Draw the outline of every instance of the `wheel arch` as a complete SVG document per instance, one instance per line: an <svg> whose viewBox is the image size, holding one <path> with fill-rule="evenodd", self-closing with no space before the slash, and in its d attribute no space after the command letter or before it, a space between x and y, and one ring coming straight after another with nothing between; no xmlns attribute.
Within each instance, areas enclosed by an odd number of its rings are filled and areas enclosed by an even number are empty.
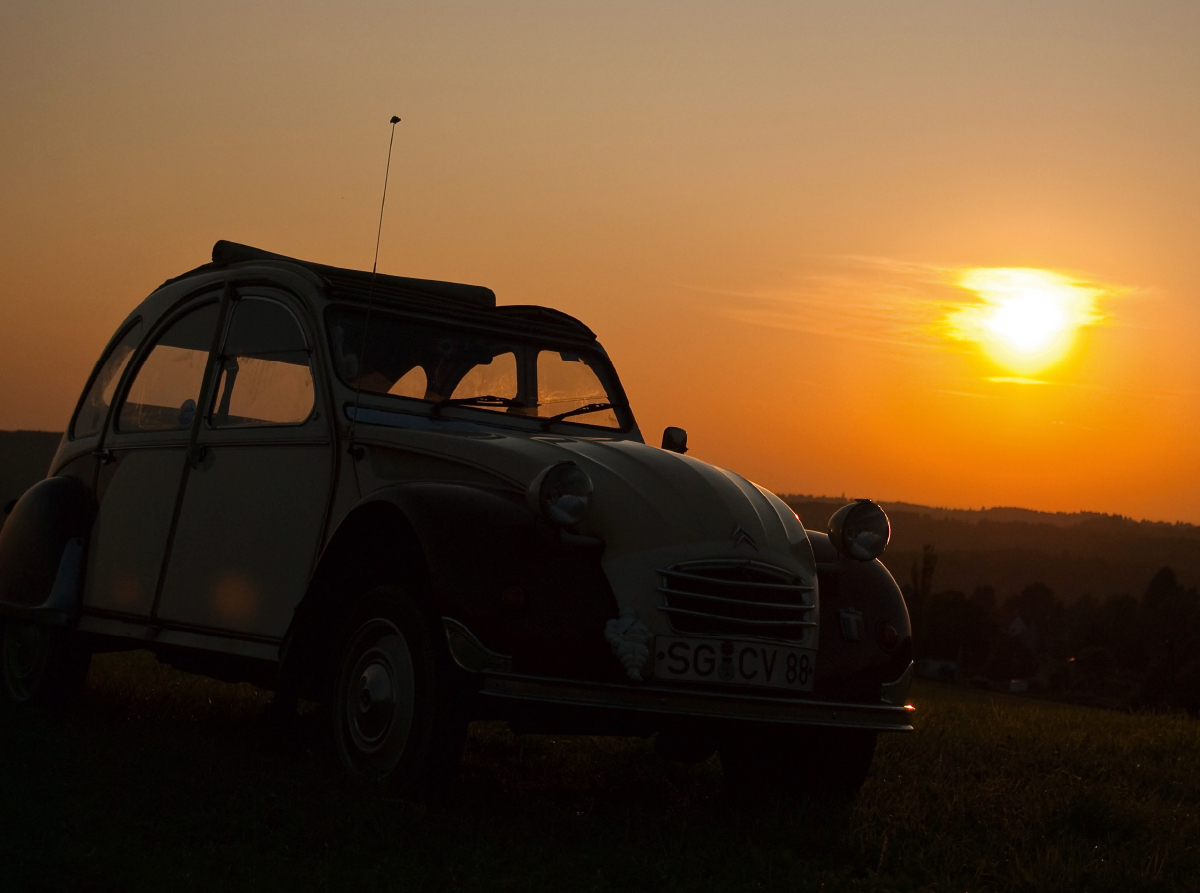
<svg viewBox="0 0 1200 893"><path fill-rule="evenodd" d="M393 500L372 498L360 502L345 515L322 551L306 592L296 609L281 652L280 686L308 697L317 697L329 655L344 619L361 597L376 585L403 581L412 594L428 605L430 594L429 575L422 548L411 519Z"/></svg>
<svg viewBox="0 0 1200 893"><path fill-rule="evenodd" d="M487 574L486 563L470 561L482 541L494 542L532 531L533 519L528 510L500 494L462 484L423 482L387 486L365 497L343 517L320 556L307 591L296 611L281 654L280 686L310 697L317 694L344 617L364 594L377 585L401 583L422 606L433 628L434 641L444 646L440 617L462 613L462 604L477 602Z"/></svg>

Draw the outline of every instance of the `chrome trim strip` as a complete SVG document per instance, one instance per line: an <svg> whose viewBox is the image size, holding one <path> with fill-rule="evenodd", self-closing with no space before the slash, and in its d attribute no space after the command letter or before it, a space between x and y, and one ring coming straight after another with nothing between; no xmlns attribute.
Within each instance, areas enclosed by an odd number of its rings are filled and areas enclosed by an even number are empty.
<svg viewBox="0 0 1200 893"><path fill-rule="evenodd" d="M662 715L861 729L879 731L912 731L911 718L915 708L907 706L829 702L748 694L731 694L678 689L657 685L629 686L493 673L485 673L482 694L500 700L602 709L613 709Z"/></svg>
<svg viewBox="0 0 1200 893"><path fill-rule="evenodd" d="M165 628L157 631L146 626L145 622L137 623L93 615L85 615L80 618L78 628L82 632L121 638L132 641L142 641L148 645L171 645L216 653L236 655L272 662L279 661L279 644L264 641L190 630Z"/></svg>
<svg viewBox="0 0 1200 893"><path fill-rule="evenodd" d="M152 624L146 615L137 615L97 608L85 608L81 609L81 617L119 622L139 629L138 637L145 635L152 638L160 632L166 630L190 633L218 638L243 640L266 645L280 646L283 640L279 638L241 632L159 620Z"/></svg>
<svg viewBox="0 0 1200 893"><path fill-rule="evenodd" d="M774 609L779 608L787 610L811 611L816 609L816 605L792 604L777 602L761 602L738 599L673 589L665 586L660 586L659 591L667 595L677 595L689 598L696 598L719 602L723 604Z"/></svg>

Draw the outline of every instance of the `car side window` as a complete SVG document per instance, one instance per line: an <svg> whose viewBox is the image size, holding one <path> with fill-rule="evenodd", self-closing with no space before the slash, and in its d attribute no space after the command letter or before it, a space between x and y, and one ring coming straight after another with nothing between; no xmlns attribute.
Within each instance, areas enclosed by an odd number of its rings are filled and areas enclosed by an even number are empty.
<svg viewBox="0 0 1200 893"><path fill-rule="evenodd" d="M194 417L218 315L218 305L214 302L193 310L176 320L158 339L139 367L119 412L117 428L121 431L155 431L185 429L190 426Z"/></svg>
<svg viewBox="0 0 1200 893"><path fill-rule="evenodd" d="M126 330L104 359L73 420L70 430L71 440L99 434L103 428L121 376L141 340L143 327L139 319Z"/></svg>
<svg viewBox="0 0 1200 893"><path fill-rule="evenodd" d="M215 392L210 420L213 427L243 427L302 424L311 416L315 401L308 343L295 317L279 302L262 298L246 297L237 302L220 360L220 378Z"/></svg>

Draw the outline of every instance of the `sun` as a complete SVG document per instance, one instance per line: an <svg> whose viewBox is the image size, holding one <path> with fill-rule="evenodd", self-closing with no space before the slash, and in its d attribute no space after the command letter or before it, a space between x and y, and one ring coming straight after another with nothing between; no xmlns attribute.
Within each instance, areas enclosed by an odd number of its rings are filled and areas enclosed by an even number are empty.
<svg viewBox="0 0 1200 893"><path fill-rule="evenodd" d="M1096 285L1047 270L1024 268L971 268L961 272L957 281L958 286L976 294L978 301L952 309L945 320L953 337L978 342L994 361L1021 375L1032 375L1061 360L1068 352L1079 328L1101 322L1096 303L1105 290Z"/></svg>

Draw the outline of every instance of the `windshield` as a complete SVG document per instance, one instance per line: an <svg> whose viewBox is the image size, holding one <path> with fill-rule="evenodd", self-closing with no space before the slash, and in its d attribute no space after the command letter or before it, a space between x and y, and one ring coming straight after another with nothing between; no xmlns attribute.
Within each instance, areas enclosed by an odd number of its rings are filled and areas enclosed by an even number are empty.
<svg viewBox="0 0 1200 893"><path fill-rule="evenodd" d="M623 401L607 360L600 353L549 343L476 333L415 322L375 311L366 333L366 312L357 308L331 307L326 313L335 371L345 383L366 392L437 405L457 405L533 419L615 429L622 427L617 412Z"/></svg>

